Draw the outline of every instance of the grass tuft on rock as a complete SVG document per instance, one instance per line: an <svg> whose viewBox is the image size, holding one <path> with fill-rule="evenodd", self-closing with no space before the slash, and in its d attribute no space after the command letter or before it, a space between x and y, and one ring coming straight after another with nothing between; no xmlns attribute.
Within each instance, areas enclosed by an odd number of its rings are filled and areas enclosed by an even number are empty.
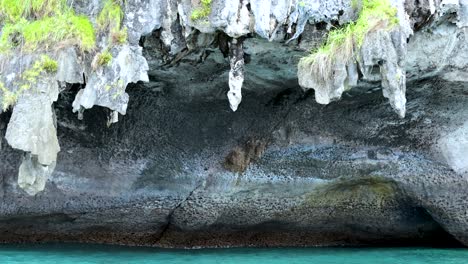
<svg viewBox="0 0 468 264"><path fill-rule="evenodd" d="M122 27L123 17L124 19L124 13L122 9L122 5L125 4L125 0L106 0L102 9L97 19L97 22L100 30L108 30L110 34L112 43L117 44L124 44L127 40L127 29Z"/></svg>
<svg viewBox="0 0 468 264"><path fill-rule="evenodd" d="M193 10L191 14L191 19L194 21L202 19L208 17L211 12L211 4L212 0L200 0L201 6Z"/></svg>
<svg viewBox="0 0 468 264"><path fill-rule="evenodd" d="M112 54L108 51L106 50L98 54L97 60L97 64L101 66L105 66L109 65L113 58Z"/></svg>
<svg viewBox="0 0 468 264"><path fill-rule="evenodd" d="M352 61L356 61L355 52L359 50L368 34L377 30L388 30L399 24L397 16L397 9L392 6L389 0L353 0L352 7L360 9L359 16L357 20L339 28L330 31L324 44L313 52L308 56L301 59L299 63L310 67L313 75L325 82L331 77L332 68L337 59L341 59L343 63L347 64Z"/></svg>
<svg viewBox="0 0 468 264"><path fill-rule="evenodd" d="M0 53L7 53L17 48L24 52L48 51L52 48L58 48L65 46L76 45L83 51L91 51L95 46L95 33L93 25L86 16L76 15L74 11L66 5L66 1L62 0L26 0L22 1L10 0L0 0L0 23L3 24L2 33L0 37Z"/></svg>
<svg viewBox="0 0 468 264"><path fill-rule="evenodd" d="M58 11L63 9L63 7L67 5L65 0L0 0L0 12L2 19L7 21L13 23L17 22L23 18L32 18L30 17L40 18L52 15Z"/></svg>

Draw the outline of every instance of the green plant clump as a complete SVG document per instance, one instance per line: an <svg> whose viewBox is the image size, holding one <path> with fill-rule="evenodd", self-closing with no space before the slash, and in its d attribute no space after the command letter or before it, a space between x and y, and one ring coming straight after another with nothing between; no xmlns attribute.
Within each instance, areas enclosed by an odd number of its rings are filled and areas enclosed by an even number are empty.
<svg viewBox="0 0 468 264"><path fill-rule="evenodd" d="M43 17L53 15L57 10L61 10L66 3L66 0L24 0L20 1L16 0L0 0L0 12L5 20L12 22L16 22L23 18L32 16L39 17Z"/></svg>
<svg viewBox="0 0 468 264"><path fill-rule="evenodd" d="M95 45L95 34L93 26L87 17L75 14L73 10L66 5L66 1L62 0L27 0L23 1L11 0L0 0L0 21L3 25L2 34L0 37L0 53L5 53L15 48L20 48L24 51L29 52L34 52L38 50L46 50L63 46L76 45L83 51L89 51L93 49Z"/></svg>
<svg viewBox="0 0 468 264"><path fill-rule="evenodd" d="M127 41L127 29L122 27L122 22L124 17L124 13L121 6L125 3L124 0L105 0L104 6L99 15L97 19L98 27L99 25L100 30L105 30L105 29L109 30L111 37L112 43L122 44Z"/></svg>
<svg viewBox="0 0 468 264"><path fill-rule="evenodd" d="M212 0L201 0L201 6L195 9L191 14L191 19L195 21L200 19L205 18L211 13L211 4Z"/></svg>
<svg viewBox="0 0 468 264"><path fill-rule="evenodd" d="M40 59L36 61L31 69L24 72L23 75L24 77L25 73L27 73L33 71L39 73L45 72L48 73L53 73L57 72L58 66L58 62L55 60L46 55L42 55Z"/></svg>
<svg viewBox="0 0 468 264"><path fill-rule="evenodd" d="M7 89L6 88L2 82L0 82L0 91L2 95L2 107L3 111L6 111L9 107L15 103L17 99L16 94L12 92Z"/></svg>
<svg viewBox="0 0 468 264"><path fill-rule="evenodd" d="M98 65L103 66L109 65L109 64L113 58L112 54L108 51L106 50L104 51L98 55L97 61Z"/></svg>
<svg viewBox="0 0 468 264"><path fill-rule="evenodd" d="M301 63L309 64L312 68L313 73L325 79L329 76L333 64L338 58L343 59L345 64L356 59L355 53L362 45L367 35L371 32L384 29L390 29L399 24L397 16L397 10L391 4L389 0L361 0L360 5L357 0L353 0L353 7L361 8L358 19L354 22L352 22L341 28L330 31L325 43L310 55L301 59Z"/></svg>
<svg viewBox="0 0 468 264"><path fill-rule="evenodd" d="M20 92L30 89L32 85L36 84L39 77L44 73L49 73L49 74L57 72L58 66L57 62L46 55L42 55L40 59L35 62L31 68L23 72L21 76L23 83L20 87Z"/></svg>
<svg viewBox="0 0 468 264"><path fill-rule="evenodd" d="M0 92L3 94L2 107L4 111L8 109L11 105L16 103L18 97L25 91L30 89L33 85L37 83L38 79L45 73L50 74L57 72L58 68L58 62L46 55L42 55L40 59L35 62L32 67L22 73L20 82L18 83L19 89L15 92L8 90L0 81Z"/></svg>

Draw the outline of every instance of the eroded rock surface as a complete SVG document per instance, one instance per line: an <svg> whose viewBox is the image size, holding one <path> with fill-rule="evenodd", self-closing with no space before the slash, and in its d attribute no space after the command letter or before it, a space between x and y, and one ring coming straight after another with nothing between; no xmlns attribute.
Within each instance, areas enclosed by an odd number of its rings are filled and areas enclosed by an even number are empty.
<svg viewBox="0 0 468 264"><path fill-rule="evenodd" d="M334 65L334 77L325 85L310 78L306 69L296 68L299 60L322 43L328 30L356 19L357 14L350 1L297 1L281 0L232 1L212 0L210 15L197 19L192 18L192 12L200 6L200 1L126 0L124 21L128 34L128 42L108 49L114 59L104 67L95 64L96 58L69 47L47 53L58 61L57 73L43 75L33 88L20 96L12 111L4 111L0 117L0 176L0 232L2 241L76 241L176 247L335 245L387 244L453 242L453 238L464 244L468 243L466 134L468 45L467 40L468 3L464 1L391 1L398 10L399 26L388 31L376 31L368 35L360 49L359 64L340 62ZM13 90L20 89L16 83L23 69L35 62L35 55L0 57L0 81ZM95 19L102 7L99 1L74 1L74 10ZM98 35L97 50L105 51L109 35ZM303 92L301 87L315 89L315 95ZM399 115L391 114L385 96ZM131 85L140 81L150 81L146 84Z"/></svg>

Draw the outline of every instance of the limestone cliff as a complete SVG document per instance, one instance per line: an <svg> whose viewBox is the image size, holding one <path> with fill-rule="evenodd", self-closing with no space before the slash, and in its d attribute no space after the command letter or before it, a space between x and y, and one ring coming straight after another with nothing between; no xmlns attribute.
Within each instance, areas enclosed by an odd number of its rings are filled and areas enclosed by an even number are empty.
<svg viewBox="0 0 468 264"><path fill-rule="evenodd" d="M466 101L468 74L468 0L361 0L278 0L125 0L36 1L42 5L9 9L10 0L0 0L0 120L0 177L1 181L0 230L3 241L65 240L165 246L304 245L326 245L425 241L446 232L466 245L468 241L468 177ZM386 106L387 98L396 115Z"/></svg>

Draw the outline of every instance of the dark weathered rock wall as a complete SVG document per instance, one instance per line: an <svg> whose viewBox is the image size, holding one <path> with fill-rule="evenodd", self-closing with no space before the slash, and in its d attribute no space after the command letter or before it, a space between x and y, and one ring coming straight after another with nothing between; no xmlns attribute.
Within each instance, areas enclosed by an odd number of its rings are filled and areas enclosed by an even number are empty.
<svg viewBox="0 0 468 264"><path fill-rule="evenodd" d="M18 186L18 173L21 162L31 160L20 151L12 148L4 138L8 123L25 125L20 117L45 116L41 110L28 111L24 106L41 98L29 95L20 101L13 112L2 113L0 127L1 144L0 155L0 241L77 241L177 247L222 246L259 246L397 244L451 242L455 239L468 245L467 115L468 111L466 20L467 4L462 1L405 1L414 35L408 41L405 60L406 82L406 117L402 120L389 109L378 78L361 78L352 90L344 92L340 101L319 106L313 92L304 92L298 84L297 63L310 47L318 45L323 39L328 23L347 22L355 16L348 1L329 1L317 7L317 1L308 1L308 10L284 9L285 1L245 1L240 5L234 1L213 1L209 24L190 20L191 1L128 1L125 11L125 23L129 31L129 43L114 50L117 59L108 69L97 73L86 67L86 58L76 66L76 54L73 49L59 52L59 65L67 65L56 74L62 85L47 127L56 127L60 147L54 172L44 178L45 188L32 188L29 193ZM242 101L235 113L230 110L226 93L238 88L239 79L230 80L229 69L242 61ZM149 83L130 84L120 101L102 87L119 78L128 83L148 79ZM74 9L93 18L100 11L97 5L78 1ZM84 72L89 82L76 84ZM115 110L124 115L114 124ZM20 140L24 135L19 132L9 136ZM243 49L233 56L232 46ZM15 67L7 68L6 73L15 72ZM265 17L275 18L271 25ZM290 24L297 30L288 32Z"/></svg>
<svg viewBox="0 0 468 264"><path fill-rule="evenodd" d="M465 84L450 87L442 81L433 86L431 81L413 85L409 97L418 101L418 111L403 120L390 113L378 91L355 95L327 107L322 107L313 103L313 97L296 89L283 93L249 97L244 103L244 107L234 114L228 111L223 100L185 102L174 96L152 91L144 87L132 87L129 93L137 99L131 101L128 114L118 123L107 129L105 111L99 108L86 112L83 121L77 121L70 112L66 98L62 97L57 107L59 135L63 150L59 155L60 162L43 192L31 197L17 187L15 177L20 154L3 144L1 156L3 187L0 228L3 241L37 241L60 240L167 246L308 245L353 245L371 243L423 243L441 235L441 227L461 239L466 239L463 211L466 206L466 177L458 175L436 160L431 151L433 135L439 133L444 124L450 124L446 117L449 111L453 120L463 113L450 112L466 104ZM248 153L250 148L259 146L266 141L266 149L253 156L247 170L243 173L231 172L224 168L231 150ZM437 108L433 101L441 102Z"/></svg>

